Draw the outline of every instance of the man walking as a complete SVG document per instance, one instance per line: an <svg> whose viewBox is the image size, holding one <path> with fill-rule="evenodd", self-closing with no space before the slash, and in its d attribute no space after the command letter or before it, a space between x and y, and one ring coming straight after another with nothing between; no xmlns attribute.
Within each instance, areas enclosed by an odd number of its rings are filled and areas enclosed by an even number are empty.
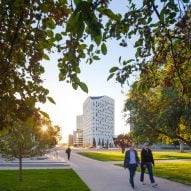
<svg viewBox="0 0 191 191"><path fill-rule="evenodd" d="M127 167L129 170L129 174L130 176L129 181L133 189L134 187L134 177L136 170L137 167L139 163L139 160L137 152L135 149L133 144L131 144L130 147L130 149L126 151L125 156L124 162L124 166L125 170Z"/></svg>
<svg viewBox="0 0 191 191"><path fill-rule="evenodd" d="M154 161L151 149L150 150L149 145L148 143L144 143L144 147L141 152L141 173L140 180L144 186L145 182L144 184L144 175L146 168L147 168L150 180L153 187L156 187L158 185L155 181L153 175L153 171L152 169L154 165Z"/></svg>
<svg viewBox="0 0 191 191"><path fill-rule="evenodd" d="M68 145L68 148L66 150L68 161L70 159L71 149Z"/></svg>

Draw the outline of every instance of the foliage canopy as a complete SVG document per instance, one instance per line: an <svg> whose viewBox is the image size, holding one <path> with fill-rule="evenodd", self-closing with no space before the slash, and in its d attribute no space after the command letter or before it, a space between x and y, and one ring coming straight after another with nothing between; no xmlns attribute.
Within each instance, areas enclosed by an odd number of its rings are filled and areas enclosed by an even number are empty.
<svg viewBox="0 0 191 191"><path fill-rule="evenodd" d="M136 3L131 0L127 0L126 5L127 9L125 13L116 13L110 9L110 0L49 0L45 1L41 0L2 0L0 4L0 76L0 128L11 128L16 120L24 121L39 111L36 107L37 102L45 103L48 99L51 103L55 103L51 97L48 97L48 91L43 85L43 80L40 78L44 71L41 61L50 59L49 55L56 52L59 52L57 63L59 70L59 80L71 83L74 89L80 88L87 93L88 89L85 83L81 82L78 76L80 72L80 62L85 59L90 64L99 59L101 54L107 54L107 41L114 39L118 40L120 46L128 49L129 39L133 39L136 51L135 55L122 61L121 56L119 59L119 65L110 69L109 79L115 76L116 80L122 84L128 82L129 76L136 72L140 75L140 82L136 82L133 88L141 94L145 93L155 99L162 101L162 106L157 102L160 110L166 111L170 110L170 102L176 100L180 104L178 108L173 105L176 112L171 115L173 121L177 124L183 124L189 133L188 122L190 115L190 101L191 95L190 90L191 86L190 81L190 64L191 52L190 47L191 5L189 0L179 0L175 1L161 0L144 0ZM151 94L152 90L157 90L161 96L155 97ZM179 107L185 108L184 113L180 115ZM171 99L169 95L173 94L176 98ZM156 114L156 108L155 108L152 114Z"/></svg>

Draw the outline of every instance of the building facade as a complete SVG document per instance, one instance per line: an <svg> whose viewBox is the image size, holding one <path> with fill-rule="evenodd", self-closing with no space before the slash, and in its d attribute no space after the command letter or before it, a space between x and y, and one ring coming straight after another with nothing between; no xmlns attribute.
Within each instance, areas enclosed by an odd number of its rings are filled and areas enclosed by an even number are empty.
<svg viewBox="0 0 191 191"><path fill-rule="evenodd" d="M101 96L97 97L88 97L85 101L83 105L83 146L87 147L88 146L92 146L113 147L114 145L113 141L114 133L114 127L115 121L114 115L115 111L114 104L114 99L111 98L107 96Z"/></svg>
<svg viewBox="0 0 191 191"><path fill-rule="evenodd" d="M69 134L68 137L68 145L72 146L74 141L73 140L73 135Z"/></svg>
<svg viewBox="0 0 191 191"><path fill-rule="evenodd" d="M74 146L81 147L83 146L83 115L78 115L76 118L76 128L75 135Z"/></svg>

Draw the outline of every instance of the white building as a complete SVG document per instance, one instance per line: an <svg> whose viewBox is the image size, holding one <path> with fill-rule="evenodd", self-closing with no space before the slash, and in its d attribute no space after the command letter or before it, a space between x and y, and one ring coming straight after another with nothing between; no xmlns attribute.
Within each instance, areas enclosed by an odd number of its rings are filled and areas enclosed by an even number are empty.
<svg viewBox="0 0 191 191"><path fill-rule="evenodd" d="M76 129L79 130L83 130L83 115L78 115L76 118Z"/></svg>
<svg viewBox="0 0 191 191"><path fill-rule="evenodd" d="M114 145L113 141L114 133L114 110L115 112L114 105L114 99L111 98L107 96L100 96L98 97L88 97L85 101L83 105L83 145L86 146L96 146L113 147Z"/></svg>
<svg viewBox="0 0 191 191"><path fill-rule="evenodd" d="M76 118L76 128L75 139L74 146L78 146L79 147L83 146L83 115L78 115Z"/></svg>

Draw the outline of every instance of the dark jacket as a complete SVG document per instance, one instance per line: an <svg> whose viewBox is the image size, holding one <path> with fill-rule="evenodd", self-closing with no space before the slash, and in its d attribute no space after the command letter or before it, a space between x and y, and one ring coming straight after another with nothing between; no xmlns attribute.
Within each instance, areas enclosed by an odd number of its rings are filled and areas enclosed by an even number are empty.
<svg viewBox="0 0 191 191"><path fill-rule="evenodd" d="M127 150L125 154L124 164L124 168L128 168L130 160L130 150ZM132 150L135 152L136 164L137 166L139 164L139 160L138 155L136 150Z"/></svg>
<svg viewBox="0 0 191 191"><path fill-rule="evenodd" d="M151 162L154 166L154 161L151 149L148 148L148 149L143 148L141 152L141 164L146 164L144 163Z"/></svg>
<svg viewBox="0 0 191 191"><path fill-rule="evenodd" d="M67 154L70 154L71 153L71 149L69 148L67 148L66 151Z"/></svg>

